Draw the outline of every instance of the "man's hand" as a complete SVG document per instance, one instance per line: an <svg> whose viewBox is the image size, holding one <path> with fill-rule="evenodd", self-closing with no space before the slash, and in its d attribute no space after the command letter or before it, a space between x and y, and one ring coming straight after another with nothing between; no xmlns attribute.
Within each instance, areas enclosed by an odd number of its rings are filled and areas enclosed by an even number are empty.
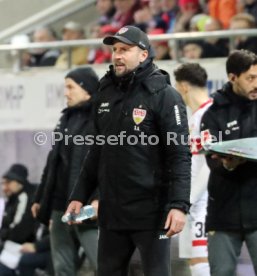
<svg viewBox="0 0 257 276"><path fill-rule="evenodd" d="M168 231L166 234L167 237L171 237L173 235L178 233L182 231L185 224L186 216L184 212L178 209L171 209L169 213L168 214L165 225L165 229L168 229Z"/></svg>
<svg viewBox="0 0 257 276"><path fill-rule="evenodd" d="M237 157L231 157L233 156L229 157L221 158L222 163L225 169L226 168L228 170L232 170L236 169L239 165L244 163L247 161L243 158Z"/></svg>
<svg viewBox="0 0 257 276"><path fill-rule="evenodd" d="M76 214L76 215L80 213L80 209L84 206L83 205L81 202L77 201L71 201L67 208L66 212L64 213L66 214L71 213ZM68 222L69 225L74 224L80 224L83 222L79 221L71 221L73 222Z"/></svg>
<svg viewBox="0 0 257 276"><path fill-rule="evenodd" d="M34 253L36 252L36 248L34 243L26 243L22 244L20 251L23 253Z"/></svg>
<svg viewBox="0 0 257 276"><path fill-rule="evenodd" d="M40 209L40 204L38 203L34 203L31 208L32 215L35 219L36 218Z"/></svg>
<svg viewBox="0 0 257 276"><path fill-rule="evenodd" d="M231 171L235 169L241 164L245 163L246 161L246 159L240 157L234 156L222 156L215 154L213 154L212 157L214 159L219 159L222 163L224 168Z"/></svg>
<svg viewBox="0 0 257 276"><path fill-rule="evenodd" d="M97 200L93 200L90 205L92 205L93 209L94 208L96 214L97 215L92 218L91 219L91 220L95 220L98 216L98 211L99 201Z"/></svg>

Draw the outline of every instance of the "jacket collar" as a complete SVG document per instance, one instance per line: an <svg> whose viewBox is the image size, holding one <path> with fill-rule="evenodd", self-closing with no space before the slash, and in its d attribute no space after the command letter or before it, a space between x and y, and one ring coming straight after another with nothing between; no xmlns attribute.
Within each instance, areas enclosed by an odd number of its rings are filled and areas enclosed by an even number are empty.
<svg viewBox="0 0 257 276"><path fill-rule="evenodd" d="M152 58L148 58L142 63L138 66L132 71L125 75L121 77L117 77L115 74L113 65L110 65L109 70L104 77L100 82L100 90L109 85L113 83L117 86L125 89L129 87L133 84L139 81L144 79L147 76L156 68L152 61Z"/></svg>
<svg viewBox="0 0 257 276"><path fill-rule="evenodd" d="M229 82L227 82L223 87L223 88L217 91L214 95L214 103L218 104L219 105L227 105L232 103L240 105L246 105L251 104L252 101L244 97L238 95L234 92L232 88L232 84Z"/></svg>
<svg viewBox="0 0 257 276"><path fill-rule="evenodd" d="M7 202L12 202L16 200L18 198L20 194L24 192L24 187L22 187L22 189L16 193L11 195L12 196L7 197Z"/></svg>
<svg viewBox="0 0 257 276"><path fill-rule="evenodd" d="M67 107L64 109L62 111L63 114L72 114L74 112L90 112L93 104L93 99L91 99L85 102L82 102L79 104L75 106L71 107Z"/></svg>

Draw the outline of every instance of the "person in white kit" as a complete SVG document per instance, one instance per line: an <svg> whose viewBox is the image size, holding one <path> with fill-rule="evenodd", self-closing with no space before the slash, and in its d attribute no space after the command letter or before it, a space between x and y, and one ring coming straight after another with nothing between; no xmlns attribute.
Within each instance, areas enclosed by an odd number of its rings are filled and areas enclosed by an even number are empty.
<svg viewBox="0 0 257 276"><path fill-rule="evenodd" d="M207 241L207 237L205 231L205 221L207 202L207 187L209 171L203 154L199 154L199 150L201 149L201 142L200 127L201 119L205 111L209 108L213 101L208 96L206 85L207 79L207 72L197 63L186 63L179 66L174 72L176 83L176 89L182 96L185 103L192 111L192 115L189 120L190 140L190 144L192 156L192 165L191 174L192 178L191 183L191 190L190 203L192 204L190 210L184 230L179 234L179 258L188 258L192 276L206 276L210 275L208 260Z"/></svg>

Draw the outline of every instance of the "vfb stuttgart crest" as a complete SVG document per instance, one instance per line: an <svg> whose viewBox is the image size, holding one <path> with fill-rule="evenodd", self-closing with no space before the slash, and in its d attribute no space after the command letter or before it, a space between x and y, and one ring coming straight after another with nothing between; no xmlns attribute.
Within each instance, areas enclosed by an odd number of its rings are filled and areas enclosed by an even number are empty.
<svg viewBox="0 0 257 276"><path fill-rule="evenodd" d="M122 34L128 31L128 28L124 27L122 27L118 32L118 34Z"/></svg>
<svg viewBox="0 0 257 276"><path fill-rule="evenodd" d="M133 111L133 119L136 125L138 125L145 119L147 112L146 110L138 108L134 108Z"/></svg>

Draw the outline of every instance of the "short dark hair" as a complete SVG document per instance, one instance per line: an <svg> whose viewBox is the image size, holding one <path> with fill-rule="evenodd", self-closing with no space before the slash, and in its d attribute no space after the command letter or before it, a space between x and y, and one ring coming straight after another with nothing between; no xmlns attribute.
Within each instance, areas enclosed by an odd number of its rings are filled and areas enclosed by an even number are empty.
<svg viewBox="0 0 257 276"><path fill-rule="evenodd" d="M249 70L252 65L257 65L257 55L250 51L242 49L243 50L236 50L231 53L228 57L226 64L226 68L227 74L232 73L236 75L236 76L240 76L243 73Z"/></svg>
<svg viewBox="0 0 257 276"><path fill-rule="evenodd" d="M176 81L180 82L181 81L185 81L189 83L194 86L201 87L205 87L206 85L207 80L208 76L206 70L197 63L185 63L181 65L174 71L174 74Z"/></svg>

